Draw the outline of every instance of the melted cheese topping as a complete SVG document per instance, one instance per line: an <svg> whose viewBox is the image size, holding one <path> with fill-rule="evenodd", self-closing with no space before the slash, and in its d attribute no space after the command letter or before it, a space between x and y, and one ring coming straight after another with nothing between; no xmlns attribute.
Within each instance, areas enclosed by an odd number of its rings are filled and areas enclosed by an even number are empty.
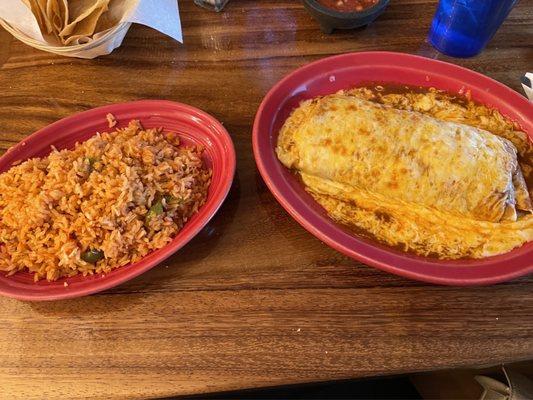
<svg viewBox="0 0 533 400"><path fill-rule="evenodd" d="M533 220L529 195L517 159L516 147L508 140L472 126L439 120L416 112L408 112L366 101L353 95L340 93L305 102L293 112L281 130L276 153L283 164L300 172L307 189L334 219L346 225L363 229L379 240L391 245L400 245L419 254L434 254L441 258L480 257L504 253L533 239Z"/></svg>
<svg viewBox="0 0 533 400"><path fill-rule="evenodd" d="M533 215L529 214L513 222L496 223L457 217L422 205L391 199L373 192L355 189L352 187L302 173L302 178L307 190L326 210L333 219L347 226L368 232L374 237L392 246L401 246L404 250L423 255L434 255L438 257L451 259L464 257L479 258L505 253L533 239Z"/></svg>

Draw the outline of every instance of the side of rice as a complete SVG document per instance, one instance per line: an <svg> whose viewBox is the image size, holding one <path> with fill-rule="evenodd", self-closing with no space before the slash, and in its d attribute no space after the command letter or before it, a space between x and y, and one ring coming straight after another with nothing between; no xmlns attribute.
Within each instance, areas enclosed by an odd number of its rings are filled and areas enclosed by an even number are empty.
<svg viewBox="0 0 533 400"><path fill-rule="evenodd" d="M33 273L36 281L45 278L51 281L61 277L82 274L106 273L114 268L138 261L148 253L165 245L176 235L190 217L205 203L212 172L203 165L201 148L180 146L179 138L175 135L163 133L161 129L143 129L138 121L131 121L128 127L111 133L98 134L71 150L53 151L48 157L30 159L0 175L0 270L11 274L25 270Z"/></svg>

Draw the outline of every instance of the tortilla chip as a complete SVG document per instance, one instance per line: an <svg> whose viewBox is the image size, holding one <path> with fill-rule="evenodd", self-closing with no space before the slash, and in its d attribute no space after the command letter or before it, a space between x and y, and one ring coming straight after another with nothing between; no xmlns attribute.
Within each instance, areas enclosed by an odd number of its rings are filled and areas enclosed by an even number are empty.
<svg viewBox="0 0 533 400"><path fill-rule="evenodd" d="M132 7L132 0L110 0L107 11L103 13L99 20L95 29L95 33L103 33L113 27L119 24L122 17L128 9Z"/></svg>
<svg viewBox="0 0 533 400"><path fill-rule="evenodd" d="M76 24L74 28L71 33L67 36L61 38L64 44L67 45L73 44L74 41L80 39L83 35L90 39L95 32L96 26L100 17L105 10L104 8L97 8L89 15ZM87 39L82 42L86 43Z"/></svg>
<svg viewBox="0 0 533 400"><path fill-rule="evenodd" d="M72 35L67 38L63 43L68 46L69 45L78 45L90 43L93 39L91 36L85 35Z"/></svg>
<svg viewBox="0 0 533 400"><path fill-rule="evenodd" d="M43 34L47 33L48 34L52 34L52 25L51 21L47 18L46 11L46 6L47 0L22 0L29 7L36 19Z"/></svg>
<svg viewBox="0 0 533 400"><path fill-rule="evenodd" d="M57 0L47 0L46 7L46 15L51 23L53 32L57 35L62 29L63 21L60 15L59 6Z"/></svg>
<svg viewBox="0 0 533 400"><path fill-rule="evenodd" d="M69 13L68 0L58 0L59 5L60 13L63 19L62 29L68 24L69 20Z"/></svg>
<svg viewBox="0 0 533 400"><path fill-rule="evenodd" d="M102 13L106 11L108 7L109 0L94 0L90 2L82 0L72 0L68 2L69 22L59 34L63 41L66 41L70 35L78 35L82 34L91 36L93 34L97 23Z"/></svg>
<svg viewBox="0 0 533 400"><path fill-rule="evenodd" d="M55 34L58 35L62 30L68 22L68 0L47 0L46 8L46 12L47 16L51 22Z"/></svg>

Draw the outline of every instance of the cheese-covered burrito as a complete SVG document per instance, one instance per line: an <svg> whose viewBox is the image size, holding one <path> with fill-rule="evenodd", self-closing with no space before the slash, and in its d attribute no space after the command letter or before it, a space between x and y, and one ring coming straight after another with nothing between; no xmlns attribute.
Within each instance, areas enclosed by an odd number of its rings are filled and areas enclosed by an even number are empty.
<svg viewBox="0 0 533 400"><path fill-rule="evenodd" d="M487 256L487 251L478 250L485 239L490 241L491 229L517 220L519 215L531 217L532 207L530 196L519 165L515 146L508 140L472 126L444 121L417 112L401 110L342 93L303 102L286 121L280 132L276 151L279 159L285 166L301 173L307 188L335 219L347 223L347 209L355 217L353 206L390 216L394 215L395 229L413 226L407 237L390 238L395 232L386 232L360 220L353 223L391 244L402 243L409 247L409 239L425 234L435 236L433 231L420 229L428 220L427 215L438 214L440 221L455 220L455 232L462 218L474 227L477 221L491 224L482 226L484 234L476 239L477 252L471 248L456 252L444 252L450 257L473 256ZM533 231L528 228L527 234L508 241L512 246L496 253L505 252L527 241ZM430 245L423 253L438 252L440 244ZM525 226L523 221L516 227L519 231ZM454 233L459 241L461 233ZM353 204L346 205L350 198Z"/></svg>
<svg viewBox="0 0 533 400"><path fill-rule="evenodd" d="M418 113L401 110L341 94L336 94L305 103L296 110L283 127L278 140L277 155L284 165L306 173L375 192L390 197L421 204L440 210L475 219L495 222L505 220L517 220L516 210L532 211L531 202L517 159L516 149L511 142L488 132L466 125L443 121Z"/></svg>

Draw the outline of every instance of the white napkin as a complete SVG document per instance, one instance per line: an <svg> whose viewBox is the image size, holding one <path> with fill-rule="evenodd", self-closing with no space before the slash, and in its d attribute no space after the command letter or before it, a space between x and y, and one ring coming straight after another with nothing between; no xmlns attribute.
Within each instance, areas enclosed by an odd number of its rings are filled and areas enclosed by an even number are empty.
<svg viewBox="0 0 533 400"><path fill-rule="evenodd" d="M179 16L178 0L129 0L135 3L137 3L135 7L131 7L122 22L131 22L145 25L157 30L169 36L182 43L183 41L181 24Z"/></svg>
<svg viewBox="0 0 533 400"><path fill-rule="evenodd" d="M48 43L41 32L35 17L27 6L20 0L0 0L0 17L13 28L8 30L18 38L28 44L40 49L68 56L87 58L93 58L100 55L109 54L112 50L120 45L130 23L139 23L155 29L171 37L179 42L183 42L182 31L177 0L122 0L120 24L126 24L124 28L113 31L114 28L109 29L116 35L111 37L105 32L93 35L93 40L85 45L73 47L71 51L68 46L59 47L54 43ZM30 41L24 40L29 38Z"/></svg>

